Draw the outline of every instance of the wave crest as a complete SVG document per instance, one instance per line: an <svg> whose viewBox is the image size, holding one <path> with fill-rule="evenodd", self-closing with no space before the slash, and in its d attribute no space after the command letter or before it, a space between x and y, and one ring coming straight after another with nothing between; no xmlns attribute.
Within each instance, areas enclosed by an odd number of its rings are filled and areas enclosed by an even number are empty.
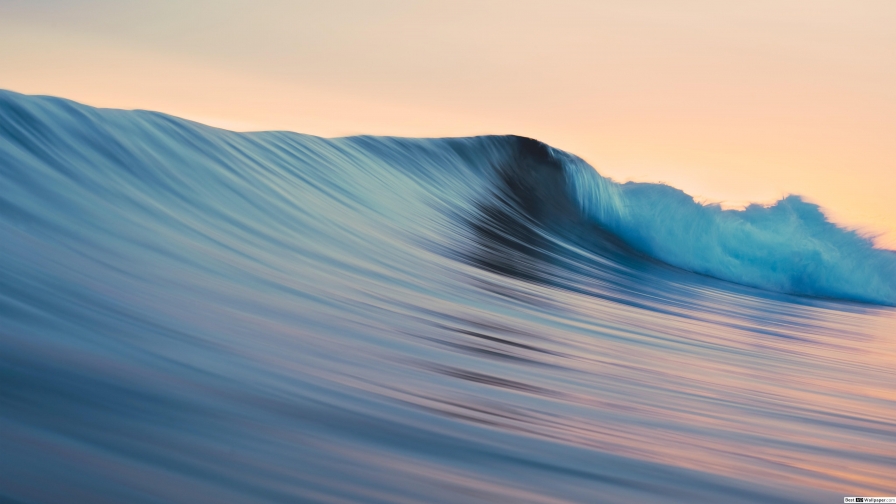
<svg viewBox="0 0 896 504"><path fill-rule="evenodd" d="M702 205L682 191L664 184L632 183L618 184L603 177L581 160L565 154L558 154L567 168L571 192L584 213L635 248L664 262L690 271L749 286L791 294L852 300L891 305L896 304L896 252L875 248L872 241L853 230L845 229L830 222L817 205L806 202L798 196L790 195L770 206L753 204L742 210L724 210L717 204Z"/></svg>

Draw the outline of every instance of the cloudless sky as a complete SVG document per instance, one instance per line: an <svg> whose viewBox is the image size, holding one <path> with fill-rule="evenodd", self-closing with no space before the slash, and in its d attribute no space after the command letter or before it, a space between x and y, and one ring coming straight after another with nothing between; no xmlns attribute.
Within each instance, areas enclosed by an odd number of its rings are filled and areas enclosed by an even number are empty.
<svg viewBox="0 0 896 504"><path fill-rule="evenodd" d="M97 106L153 109L235 130L284 129L327 136L361 133L418 136L446 136L513 133L534 137L584 157L603 174L618 180L664 181L704 200L735 206L752 201L769 203L790 192L821 205L834 221L882 235L877 243L896 249L896 1L764 0L741 1L405 0L252 1L0 0L0 88L32 94L53 94Z"/></svg>

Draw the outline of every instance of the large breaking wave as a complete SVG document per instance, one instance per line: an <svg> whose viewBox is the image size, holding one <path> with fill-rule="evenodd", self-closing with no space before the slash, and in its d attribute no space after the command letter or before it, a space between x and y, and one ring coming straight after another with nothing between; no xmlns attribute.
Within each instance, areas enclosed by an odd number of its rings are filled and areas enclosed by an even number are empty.
<svg viewBox="0 0 896 504"><path fill-rule="evenodd" d="M232 502L694 501L816 500L824 496L885 492L896 463L886 445L895 433L886 357L894 327L891 309L831 299L896 305L896 257L857 234L828 222L817 207L790 196L772 206L733 211L702 205L668 185L614 183L577 158L525 137L501 136L449 139L348 138L326 139L286 132L234 133L151 112L95 109L56 98L0 94L0 501Z"/></svg>
<svg viewBox="0 0 896 504"><path fill-rule="evenodd" d="M676 267L740 284L785 293L861 301L891 305L896 304L896 252L876 249L870 239L830 223L818 207L792 195L769 207L753 205L741 211L700 204L682 191L663 184L628 183L618 184L603 177L579 158L524 138L508 136L439 140L415 140L360 138L330 141L324 150L345 151L376 161L378 170L414 171L413 175L428 177L422 187L432 193L447 186L455 190L437 196L451 205L469 201L475 191L493 191L498 177L529 178L514 182L535 193L526 196L537 200L557 199L547 205L563 206L570 197L586 216L639 251ZM82 177L122 176L104 171L124 165L143 187L133 186L147 197L169 198L190 189L195 177L224 177L203 167L223 154L212 149L240 142L246 162L265 160L285 164L291 155L314 158L317 148L329 142L318 138L283 134L236 135L146 112L100 112L53 99L23 99L7 93L3 97L5 156L6 167L21 170L34 161L20 156L42 156L37 160L57 167L77 156L86 161L103 161L94 174L78 174ZM404 186L380 187L353 187L356 197L384 199L382 189L397 199L413 196L402 193ZM570 190L558 191L542 183L547 176L557 176L557 164ZM193 173L164 173L173 166L159 155L176 156L176 166L189 166ZM514 156L528 156L529 171L506 167ZM562 215L554 222L542 223L548 228L565 226ZM199 206L209 199L201 195L191 195ZM12 208L22 210L20 205L5 201ZM186 156L201 156L192 162ZM25 154L15 147L29 149Z"/></svg>
<svg viewBox="0 0 896 504"><path fill-rule="evenodd" d="M682 191L663 184L635 183L617 184L602 177L584 162L565 153L556 153L567 168L575 196L586 214L621 237L634 247L670 264L695 272L746 285L793 294L856 300L892 305L896 302L896 252L875 248L871 239L852 230L841 228L828 221L817 205L804 202L799 196L789 196L768 207L754 204L743 210L723 210L718 204L702 205Z"/></svg>

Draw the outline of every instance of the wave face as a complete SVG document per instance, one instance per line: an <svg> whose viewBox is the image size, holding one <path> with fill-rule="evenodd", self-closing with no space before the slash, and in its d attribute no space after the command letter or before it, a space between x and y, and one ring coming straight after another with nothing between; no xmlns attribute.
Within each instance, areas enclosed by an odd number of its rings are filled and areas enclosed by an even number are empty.
<svg viewBox="0 0 896 504"><path fill-rule="evenodd" d="M570 502L622 501L804 502L891 491L896 467L894 342L896 291L895 256L826 221L818 208L795 197L738 212L697 204L684 193L660 184L614 184L577 158L530 139L509 136L454 139L320 138L284 132L232 133L152 112L95 109L59 99L0 93L0 500L13 502Z"/></svg>

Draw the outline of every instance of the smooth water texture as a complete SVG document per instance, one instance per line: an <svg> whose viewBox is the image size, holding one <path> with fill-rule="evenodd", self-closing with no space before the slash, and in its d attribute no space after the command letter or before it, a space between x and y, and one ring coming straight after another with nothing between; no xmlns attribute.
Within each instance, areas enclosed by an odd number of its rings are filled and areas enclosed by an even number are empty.
<svg viewBox="0 0 896 504"><path fill-rule="evenodd" d="M358 137L329 140L286 132L232 133L154 113L94 109L62 100L0 93L0 502L374 502L838 502L846 495L896 494L896 330L895 255L827 222L817 208L791 196L772 207L734 212L703 206L666 185L615 184L572 156L525 138L409 139Z"/></svg>

